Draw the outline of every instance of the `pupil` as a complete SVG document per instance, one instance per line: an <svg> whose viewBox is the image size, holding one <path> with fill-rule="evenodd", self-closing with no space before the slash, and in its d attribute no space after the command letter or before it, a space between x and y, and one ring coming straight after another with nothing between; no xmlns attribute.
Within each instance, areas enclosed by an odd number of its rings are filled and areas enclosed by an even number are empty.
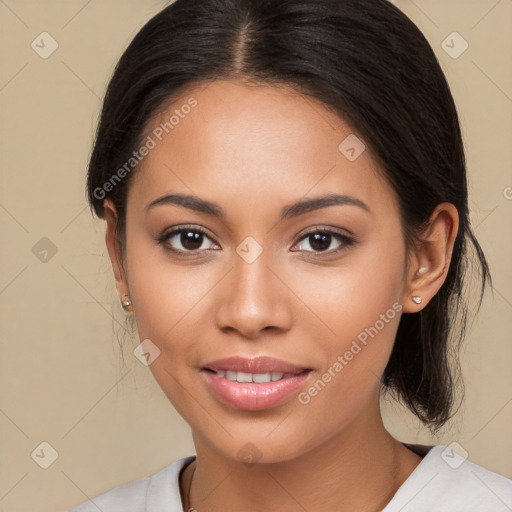
<svg viewBox="0 0 512 512"><path fill-rule="evenodd" d="M310 239L312 238L313 238L313 242L312 244L310 240L310 244L313 249L319 251L327 249L330 245L330 239L331 235L329 234L316 234L310 235ZM317 247L314 247L316 243Z"/></svg>
<svg viewBox="0 0 512 512"><path fill-rule="evenodd" d="M190 231L182 232L181 238L181 242L184 247L189 250L195 250L199 248L202 244L202 234Z"/></svg>

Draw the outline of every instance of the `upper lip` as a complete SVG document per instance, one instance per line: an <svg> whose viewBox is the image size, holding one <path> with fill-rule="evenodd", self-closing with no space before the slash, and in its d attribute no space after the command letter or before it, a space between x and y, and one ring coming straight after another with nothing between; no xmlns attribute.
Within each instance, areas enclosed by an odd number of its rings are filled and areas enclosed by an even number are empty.
<svg viewBox="0 0 512 512"><path fill-rule="evenodd" d="M265 356L253 358L231 357L216 360L208 363L202 368L217 371L232 371L256 374L261 374L275 372L296 374L311 369L304 366L298 366L289 362Z"/></svg>

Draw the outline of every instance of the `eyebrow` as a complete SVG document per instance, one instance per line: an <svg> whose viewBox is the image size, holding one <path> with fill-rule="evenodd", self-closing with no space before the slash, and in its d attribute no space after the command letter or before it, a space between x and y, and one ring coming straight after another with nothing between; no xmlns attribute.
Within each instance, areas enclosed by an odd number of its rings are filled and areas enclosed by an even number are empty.
<svg viewBox="0 0 512 512"><path fill-rule="evenodd" d="M281 211L281 220L289 219L316 210L335 205L348 205L358 207L369 213L372 213L371 209L361 200L352 196L335 194L329 194L309 199L303 199L291 204L284 206ZM213 202L205 200L193 195L179 194L167 194L156 199L147 205L145 209L147 213L151 208L161 205L177 205L205 214L222 219L226 219L226 214L223 208Z"/></svg>

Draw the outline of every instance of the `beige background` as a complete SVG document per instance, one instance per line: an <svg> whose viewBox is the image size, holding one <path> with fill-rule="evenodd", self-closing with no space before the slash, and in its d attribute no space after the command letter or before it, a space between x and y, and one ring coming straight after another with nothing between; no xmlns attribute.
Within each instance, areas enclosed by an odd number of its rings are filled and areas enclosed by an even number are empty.
<svg viewBox="0 0 512 512"><path fill-rule="evenodd" d="M56 1L0 0L1 66L0 70L1 148L0 226L2 238L0 249L1 356L0 365L0 429L1 437L0 512L61 511L126 481L148 475L176 459L194 453L189 429L170 405L148 371L131 353L139 341L122 333L128 328L118 301L103 239L103 223L90 217L84 194L85 170L103 92L114 65L130 39L147 20L164 6L163 1L79 0ZM384 401L386 423L393 434L403 441L447 445L456 440L468 453L471 460L512 478L512 338L512 243L510 230L512 214L511 138L512 134L511 0L396 0L396 4L417 23L432 44L451 85L460 114L469 165L471 218L491 266L495 283L494 294L488 293L464 347L463 368L466 384L466 400L455 420L434 440L402 408ZM30 46L42 31L48 31L60 46L48 59L42 59ZM441 42L455 30L469 43L469 48L455 60L441 48ZM36 463L49 458L50 449L38 446L47 441L58 453L58 458L45 470ZM127 342L124 367L117 337ZM50 246L42 238L49 238L58 252L41 253Z"/></svg>

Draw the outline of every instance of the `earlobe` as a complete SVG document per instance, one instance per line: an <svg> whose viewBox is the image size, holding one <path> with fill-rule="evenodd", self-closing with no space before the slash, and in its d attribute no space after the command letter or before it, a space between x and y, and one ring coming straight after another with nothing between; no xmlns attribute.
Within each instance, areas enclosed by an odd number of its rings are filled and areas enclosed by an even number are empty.
<svg viewBox="0 0 512 512"><path fill-rule="evenodd" d="M432 213L427 229L421 235L421 240L413 251L409 265L410 271L405 289L405 294L403 298L404 312L418 312L430 301L440 289L446 278L450 265L453 248L458 231L459 217L456 207L450 203L440 203Z"/></svg>
<svg viewBox="0 0 512 512"><path fill-rule="evenodd" d="M117 212L111 200L107 199L104 202L104 213L106 224L105 240L108 252L111 262L116 282L116 286L120 297L127 293L128 289L122 254L122 249L117 236Z"/></svg>

